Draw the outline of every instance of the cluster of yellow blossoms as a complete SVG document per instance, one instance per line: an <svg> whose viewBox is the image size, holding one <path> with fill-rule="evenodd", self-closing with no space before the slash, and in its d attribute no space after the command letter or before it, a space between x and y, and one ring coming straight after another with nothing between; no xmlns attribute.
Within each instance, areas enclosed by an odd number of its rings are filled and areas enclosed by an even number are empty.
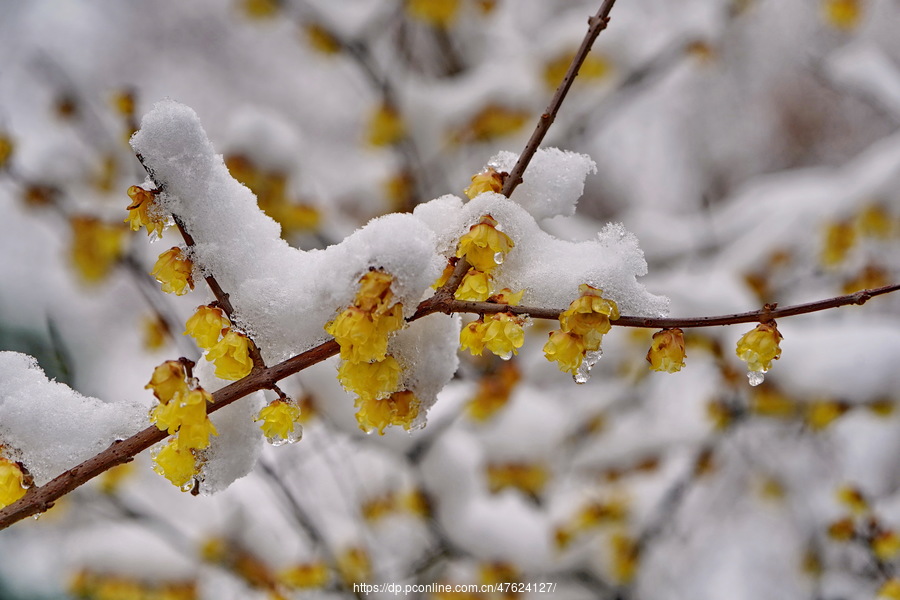
<svg viewBox="0 0 900 600"><path fill-rule="evenodd" d="M16 501L24 495L26 491L25 475L20 467L17 463L0 456L0 510ZM2 451L2 446L0 446L0 451Z"/></svg>
<svg viewBox="0 0 900 600"><path fill-rule="evenodd" d="M217 435L217 431L207 415L207 404L213 401L212 396L201 387L189 384L184 364L177 361L167 361L155 368L149 383L145 387L152 390L160 404L152 409L150 419L159 429L175 435L164 446L153 454L154 470L185 491L191 490L193 480L199 472L200 461L196 451L209 447L211 435Z"/></svg>
<svg viewBox="0 0 900 600"><path fill-rule="evenodd" d="M411 391L400 389L402 367L395 358L387 354L389 335L405 326L402 305L395 301L391 286L393 278L390 274L377 270L371 270L360 278L358 291L352 305L325 326L326 331L333 336L340 347L341 364L337 376L346 390L356 394L356 415L360 428L368 433L377 429L381 435L386 426L401 425L408 430L417 416L419 401Z"/></svg>
<svg viewBox="0 0 900 600"><path fill-rule="evenodd" d="M195 581L147 581L131 577L92 571L84 569L75 573L69 583L69 591L75 598L89 598L95 600L194 600L200 598L199 587Z"/></svg>
<svg viewBox="0 0 900 600"><path fill-rule="evenodd" d="M213 306L200 306L192 317L187 320L184 334L193 337L200 348L207 351L206 359L215 364L215 373L218 378L229 380L238 380L249 374L254 366L250 356L251 341L247 336L234 330L229 319L221 308Z"/></svg>
<svg viewBox="0 0 900 600"><path fill-rule="evenodd" d="M491 295L491 272L501 264L505 256L515 245L510 237L498 229L498 222L489 215L483 215L479 221L465 234L460 239L456 254L457 258L464 258L472 267L467 273L455 294L456 299L466 301L486 301Z"/></svg>
<svg viewBox="0 0 900 600"><path fill-rule="evenodd" d="M547 359L558 363L560 370L573 374L579 382L586 381L586 376L581 368L588 353L596 353L600 351L602 336L611 329L610 321L620 318L618 308L614 301L602 297L602 291L587 284L581 284L578 289L581 293L559 317L561 329L551 332L543 350ZM590 358L587 363L588 367L592 366Z"/></svg>

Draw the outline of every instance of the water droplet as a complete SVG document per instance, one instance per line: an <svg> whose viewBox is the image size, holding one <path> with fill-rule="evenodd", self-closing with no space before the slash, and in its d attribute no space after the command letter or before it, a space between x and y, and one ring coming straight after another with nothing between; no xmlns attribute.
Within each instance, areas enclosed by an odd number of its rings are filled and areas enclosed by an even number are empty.
<svg viewBox="0 0 900 600"><path fill-rule="evenodd" d="M498 355L500 359L506 361L510 360L514 353L510 352L506 352L506 353L499 355Z"/></svg>
<svg viewBox="0 0 900 600"><path fill-rule="evenodd" d="M576 384L585 384L589 380L590 374L590 370L584 370L580 367L573 376L573 378Z"/></svg>
<svg viewBox="0 0 900 600"><path fill-rule="evenodd" d="M495 263L498 265L504 264L503 263L505 256L504 252L499 252L499 251L494 254L493 258Z"/></svg>
<svg viewBox="0 0 900 600"><path fill-rule="evenodd" d="M187 483L183 484L180 488L182 492L190 492L194 489L195 483L195 479L190 479Z"/></svg>
<svg viewBox="0 0 900 600"><path fill-rule="evenodd" d="M599 350L586 352L583 360L573 377L573 378L577 384L585 384L590 378L591 371L593 367L599 360L602 356L602 350Z"/></svg>
<svg viewBox="0 0 900 600"><path fill-rule="evenodd" d="M34 515L32 517L35 521L39 519L42 515L44 513L38 513Z"/></svg>
<svg viewBox="0 0 900 600"><path fill-rule="evenodd" d="M286 438L279 435L277 435L270 437L266 437L266 441L273 446L277 447L298 442L302 439L302 428L299 424L295 423L294 428L288 435Z"/></svg>
<svg viewBox="0 0 900 600"><path fill-rule="evenodd" d="M757 386L761 384L764 380L765 376L764 372L754 371L749 371L747 375L750 386Z"/></svg>

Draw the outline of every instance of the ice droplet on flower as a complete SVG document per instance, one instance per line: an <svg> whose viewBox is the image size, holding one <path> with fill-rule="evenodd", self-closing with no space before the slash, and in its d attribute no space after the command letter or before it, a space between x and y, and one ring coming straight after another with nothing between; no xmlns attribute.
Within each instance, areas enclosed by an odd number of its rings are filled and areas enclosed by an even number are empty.
<svg viewBox="0 0 900 600"><path fill-rule="evenodd" d="M510 360L514 353L510 352L506 352L506 353L499 355L498 355L500 359L506 361Z"/></svg>
<svg viewBox="0 0 900 600"><path fill-rule="evenodd" d="M494 261L497 265L499 265L503 264L504 258L505 256L503 252L496 252L493 257Z"/></svg>
<svg viewBox="0 0 900 600"><path fill-rule="evenodd" d="M759 385L763 382L765 377L765 373L760 371L749 371L747 375L748 377L749 384L754 387Z"/></svg>
<svg viewBox="0 0 900 600"><path fill-rule="evenodd" d="M298 442L302 439L302 428L299 424L295 424L293 429L286 438L279 435L265 438L267 442L273 446L277 447Z"/></svg>
<svg viewBox="0 0 900 600"><path fill-rule="evenodd" d="M599 350L587 352L581 364L573 375L574 381L578 384L585 384L590 378L590 374L593 367L602 356L602 350Z"/></svg>
<svg viewBox="0 0 900 600"><path fill-rule="evenodd" d="M180 487L181 491L184 492L191 492L194 488L195 484L195 480L196 479L192 478L190 480L181 486Z"/></svg>

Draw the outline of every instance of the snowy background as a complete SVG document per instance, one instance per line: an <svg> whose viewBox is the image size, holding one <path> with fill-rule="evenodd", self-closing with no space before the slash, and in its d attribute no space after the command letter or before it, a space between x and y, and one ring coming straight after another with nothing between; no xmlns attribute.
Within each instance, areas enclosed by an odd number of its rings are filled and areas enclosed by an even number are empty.
<svg viewBox="0 0 900 600"><path fill-rule="evenodd" d="M685 599L890 598L890 580L900 573L900 371L900 299L886 295L870 303L781 321L783 355L760 387L751 388L733 346L750 325L687 331L687 366L680 374L651 373L644 358L652 332L613 327L590 382L579 386L542 356L541 348L553 323L533 323L521 354L509 362L460 355L458 374L441 390L422 430L366 436L355 425L353 398L339 386L335 358L285 381L282 388L304 404L304 440L275 449L255 439L232 449L249 463L262 451L254 471L213 497L185 494L151 471L149 456L79 489L43 516L0 532L0 598L347 598L354 582L438 583L556 582L555 598ZM124 229L126 189L146 179L126 140L156 103L167 98L190 106L233 175L251 189L290 245L305 251L337 244L373 218L461 192L489 159L501 151L520 152L599 4L585 1L167 0L0 0L0 139L13 143L9 159L0 154L0 348L33 354L47 375L90 397L139 411L154 404L144 385L162 360L200 356L182 326L197 306L213 299L203 287L181 298L163 294L148 274L158 254L181 241L173 231L158 243ZM638 279L650 294L668 297L671 316L717 315L810 301L900 281L900 4L875 0L620 0L545 144L589 155L596 163L574 215L539 220L540 229L565 241L591 241L612 221L636 236L650 273ZM286 269L257 300L260 311L324 286ZM436 314L413 346L452 351L449 320ZM531 265L548 289L569 279L566 263L549 257ZM217 242L259 253L269 232L246 227ZM424 238L395 239L396 227L364 245L399 256ZM417 212L454 234L445 200ZM236 405L229 419L247 423L261 399ZM568 267L573 272L610 259L586 252ZM252 259L235 272L254 272Z"/></svg>

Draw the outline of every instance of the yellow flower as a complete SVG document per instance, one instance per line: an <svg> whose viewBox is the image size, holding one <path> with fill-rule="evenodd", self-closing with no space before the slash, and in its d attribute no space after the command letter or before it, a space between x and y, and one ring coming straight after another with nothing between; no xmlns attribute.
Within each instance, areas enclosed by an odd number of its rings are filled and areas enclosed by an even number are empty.
<svg viewBox="0 0 900 600"><path fill-rule="evenodd" d="M215 373L218 378L229 380L236 380L241 379L249 374L254 366L250 356L250 341L246 335L230 330L207 352L207 360L215 363Z"/></svg>
<svg viewBox="0 0 900 600"><path fill-rule="evenodd" d="M341 577L348 586L352 586L353 583L359 583L367 581L372 576L372 569L370 560L368 554L363 548L355 547L351 547L346 549L337 556L337 567Z"/></svg>
<svg viewBox="0 0 900 600"><path fill-rule="evenodd" d="M826 428L834 421L843 415L849 408L845 403L834 401L823 401L821 402L815 402L809 405L806 416L806 423L814 430L821 430Z"/></svg>
<svg viewBox="0 0 900 600"><path fill-rule="evenodd" d="M635 539L625 534L619 533L611 535L610 542L613 555L612 564L612 568L614 579L620 583L627 583L633 580L636 573L640 556L640 547Z"/></svg>
<svg viewBox="0 0 900 600"><path fill-rule="evenodd" d="M657 371L663 371L671 373L679 371L684 366L685 350L685 344L682 330L678 328L660 330L653 335L651 346L646 358L650 365L650 369Z"/></svg>
<svg viewBox="0 0 900 600"><path fill-rule="evenodd" d="M514 293L510 288L504 288L489 297L488 301L513 306L519 305L524 294L524 289Z"/></svg>
<svg viewBox="0 0 900 600"><path fill-rule="evenodd" d="M91 217L72 217L71 224L73 229L72 250L72 259L77 271L87 283L96 283L105 278L123 253L122 245L124 229L118 225L109 225Z"/></svg>
<svg viewBox="0 0 900 600"><path fill-rule="evenodd" d="M895 577L888 580L882 585L878 592L877 597L878 599L891 600L900 600L900 579Z"/></svg>
<svg viewBox="0 0 900 600"><path fill-rule="evenodd" d="M146 228L149 236L154 232L161 236L166 224L166 219L160 212L155 200L155 194L138 186L130 186L126 192L133 202L127 207L129 213L124 222L128 223L132 231L138 231L142 225Z"/></svg>
<svg viewBox="0 0 900 600"><path fill-rule="evenodd" d="M318 24L311 23L304 26L304 30L307 40L312 48L326 55L332 55L341 51L341 43L334 37L330 31Z"/></svg>
<svg viewBox="0 0 900 600"><path fill-rule="evenodd" d="M494 256L498 254L505 255L514 247L514 243L509 236L497 229L498 223L489 215L485 215L460 238L456 256L460 258L464 257L477 270L487 273L493 270L498 264Z"/></svg>
<svg viewBox="0 0 900 600"><path fill-rule="evenodd" d="M778 331L774 321L762 323L742 337L737 344L736 355L747 364L750 371L761 372L766 372L770 369L772 361L780 357L781 351L779 344L782 337Z"/></svg>
<svg viewBox="0 0 900 600"><path fill-rule="evenodd" d="M24 486L24 475L17 464L4 458L0 457L0 509L1 509L15 502L25 494L26 490Z"/></svg>
<svg viewBox="0 0 900 600"><path fill-rule="evenodd" d="M837 265L844 261L853 247L856 243L856 231L851 221L829 223L825 228L823 246L821 254L821 261L825 266L832 267Z"/></svg>
<svg viewBox="0 0 900 600"><path fill-rule="evenodd" d="M599 350L603 334L607 333L611 329L610 320L615 320L619 318L618 307L614 301L601 297L602 291L586 284L581 284L579 288L581 295L560 315L559 320L563 331L580 335L584 338L585 349L593 351Z"/></svg>
<svg viewBox="0 0 900 600"><path fill-rule="evenodd" d="M384 360L373 362L355 362L344 361L339 368L338 377L344 388L357 394L364 399L383 398L396 390L400 383L401 367L394 357L388 355Z"/></svg>
<svg viewBox="0 0 900 600"><path fill-rule="evenodd" d="M836 493L836 498L856 515L862 515L868 512L870 508L868 502L860 489L850 484L846 484L839 487Z"/></svg>
<svg viewBox="0 0 900 600"><path fill-rule="evenodd" d="M392 394L388 397L383 399L367 398L358 398L356 402L357 411L356 417L361 429L367 433L377 430L382 435L386 427L392 425L401 425L408 431L418 414L419 401L411 391L400 391Z"/></svg>
<svg viewBox="0 0 900 600"><path fill-rule="evenodd" d="M474 301L478 302L487 300L490 296L490 288L491 276L487 273L474 269L470 269L464 278L461 284L454 294L455 298L462 301Z"/></svg>
<svg viewBox="0 0 900 600"><path fill-rule="evenodd" d="M541 464L525 463L503 463L499 464L488 464L486 468L486 476L489 490L493 493L497 493L507 488L515 488L531 496L537 496L544 488L548 479L548 472Z"/></svg>
<svg viewBox="0 0 900 600"><path fill-rule="evenodd" d="M192 317L187 320L184 335L189 335L195 339L199 347L207 350L211 348L218 342L220 335L224 334L230 327L231 323L223 310L217 307L205 306L199 306Z"/></svg>
<svg viewBox="0 0 900 600"><path fill-rule="evenodd" d="M508 313L496 313L486 320L483 335L484 346L495 355L502 356L518 353L518 349L524 344L524 334L523 325L524 321L521 317Z"/></svg>
<svg viewBox="0 0 900 600"><path fill-rule="evenodd" d="M209 435L217 435L217 431L207 415L207 404L212 402L212 396L200 387L194 390L179 393L167 403L156 406L151 412L150 420L161 430L165 430L170 434L178 433L178 442L179 448L195 448L200 449L209 447Z"/></svg>
<svg viewBox="0 0 900 600"><path fill-rule="evenodd" d="M479 380L477 391L467 404L467 414L474 420L483 422L488 420L504 407L508 403L511 393L521 376L519 371L514 361L510 361L503 364L496 372L487 374Z"/></svg>
<svg viewBox="0 0 900 600"><path fill-rule="evenodd" d="M359 280L359 288L355 298L354 305L365 312L376 312L381 313L386 312L389 306L393 306L393 295L390 288L393 280L391 275L382 271L375 270L365 273Z"/></svg>
<svg viewBox="0 0 900 600"><path fill-rule="evenodd" d="M13 153L15 146L11 138L7 136L4 132L0 131L0 170L4 169L7 165Z"/></svg>
<svg viewBox="0 0 900 600"><path fill-rule="evenodd" d="M162 291L169 293L174 293L180 296L193 289L194 285L192 275L193 265L190 259L186 257L180 248L174 247L160 255L151 272L162 285Z"/></svg>
<svg viewBox="0 0 900 600"><path fill-rule="evenodd" d="M295 430L298 429L301 411L297 404L281 399L276 399L261 409L256 420L262 422L260 426L265 437L271 440L290 440L296 437Z"/></svg>
<svg viewBox="0 0 900 600"><path fill-rule="evenodd" d="M463 191L471 200L483 193L492 192L501 193L506 173L501 173L490 167L484 171L471 177L472 183Z"/></svg>
<svg viewBox="0 0 900 600"><path fill-rule="evenodd" d="M451 25L456 17L459 7L459 0L407 0L406 9L410 16L435 27L446 28Z"/></svg>
<svg viewBox="0 0 900 600"><path fill-rule="evenodd" d="M250 19L265 19L274 17L280 9L281 5L281 0L242 0L241 5L244 12Z"/></svg>
<svg viewBox="0 0 900 600"><path fill-rule="evenodd" d="M395 107L387 104L381 104L371 115L368 126L368 142L373 146L380 147L392 145L398 143L406 134L406 128L404 122Z"/></svg>
<svg viewBox="0 0 900 600"><path fill-rule="evenodd" d="M151 389L158 400L164 404L168 403L176 394L189 392L186 381L186 373L183 365L179 362L170 360L163 363L155 368L150 381L145 387L145 389Z"/></svg>
<svg viewBox="0 0 900 600"><path fill-rule="evenodd" d="M149 350L158 350L164 346L169 335L169 329L167 323L158 315L146 316L142 319L142 327L144 335L143 339L145 348Z"/></svg>
<svg viewBox="0 0 900 600"><path fill-rule="evenodd" d="M430 286L434 289L437 289L443 286L449 279L455 269L455 264L452 262L448 262L439 278Z"/></svg>
<svg viewBox="0 0 900 600"><path fill-rule="evenodd" d="M900 537L894 531L884 531L875 536L871 544L872 549L875 555L882 561L891 561L900 551Z"/></svg>
<svg viewBox="0 0 900 600"><path fill-rule="evenodd" d="M486 331L486 327L483 321L480 319L471 322L462 328L460 335L460 350L468 350L472 355L481 356L485 346L484 336Z"/></svg>
<svg viewBox="0 0 900 600"><path fill-rule="evenodd" d="M576 334L557 330L550 333L548 342L544 345L543 350L547 359L552 362L558 362L560 370L574 374L583 361L585 349L584 341L581 336Z"/></svg>
<svg viewBox="0 0 900 600"><path fill-rule="evenodd" d="M154 463L153 470L167 479L174 485L183 489L194 477L198 472L195 458L191 450L179 448L176 440L172 439L156 453L153 459Z"/></svg>
<svg viewBox="0 0 900 600"><path fill-rule="evenodd" d="M341 348L340 354L342 359L354 362L365 362L371 360L383 360L386 354L388 340L386 336L380 336L372 315L352 305L344 311L336 318L325 326L326 331L333 336Z"/></svg>
<svg viewBox="0 0 900 600"><path fill-rule="evenodd" d="M526 110L494 103L485 105L467 121L449 132L449 141L454 144L461 144L491 141L516 132L531 119L531 113Z"/></svg>
<svg viewBox="0 0 900 600"><path fill-rule="evenodd" d="M330 572L328 567L324 562L316 561L315 562L298 564L283 570L277 576L280 583L285 586L294 589L308 589L321 588L328 584L330 577Z"/></svg>
<svg viewBox="0 0 900 600"><path fill-rule="evenodd" d="M823 8L825 19L837 29L848 30L855 28L860 20L862 11L861 0L824 0Z"/></svg>

